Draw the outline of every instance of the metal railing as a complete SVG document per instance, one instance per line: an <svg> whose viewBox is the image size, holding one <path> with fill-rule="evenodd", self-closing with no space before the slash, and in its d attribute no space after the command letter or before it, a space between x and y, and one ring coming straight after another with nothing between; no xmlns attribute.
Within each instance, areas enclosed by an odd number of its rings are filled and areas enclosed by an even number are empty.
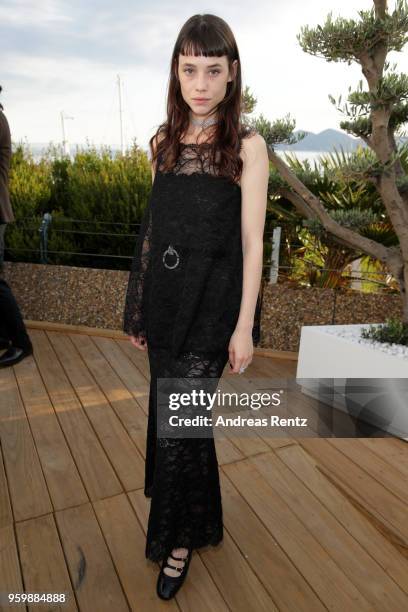
<svg viewBox="0 0 408 612"><path fill-rule="evenodd" d="M52 227L53 218L51 213L46 212L43 216L39 227L28 227L23 224L27 221L32 222L34 218L30 217L19 219L17 223L22 223L25 230L37 231L39 236L39 249L16 248L7 247L7 251L14 252L39 253L40 263L49 265L49 255L76 256L80 257L132 260L134 255L120 255L109 253L98 253L55 250L49 250L48 246L50 229L53 233L98 236L121 238L128 237L136 241L137 233L126 233L103 231L94 231L72 228L66 229L58 227ZM264 243L271 242L271 254L270 261L265 262L263 266L263 277L273 284L277 283L279 278L287 277L296 267L280 264L281 240L282 227L286 224L282 223L271 230L266 230L264 234ZM314 269L320 273L325 272L342 274L342 278L357 283L366 281L386 287L386 282L378 281L378 277L391 278L389 273L377 271L367 272L359 276L354 272L349 275L338 269L323 268L309 264L309 269ZM96 223L103 226L116 227L122 226L140 228L140 223L95 221L69 218L65 219L58 218L58 225L65 223L73 223L82 225ZM302 243L291 243L290 245L286 244L285 247L294 248L305 247ZM0 252L0 262L4 254Z"/></svg>

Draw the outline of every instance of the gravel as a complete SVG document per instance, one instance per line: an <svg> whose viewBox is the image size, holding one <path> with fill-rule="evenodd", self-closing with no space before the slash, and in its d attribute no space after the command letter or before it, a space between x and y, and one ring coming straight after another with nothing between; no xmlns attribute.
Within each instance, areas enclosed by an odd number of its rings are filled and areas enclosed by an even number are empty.
<svg viewBox="0 0 408 612"><path fill-rule="evenodd" d="M408 346L394 343L390 343L380 342L375 340L367 339L361 337L361 329L358 327L345 329L328 328L324 329L325 332L342 338L348 341L383 351L388 354L406 359L408 359Z"/></svg>

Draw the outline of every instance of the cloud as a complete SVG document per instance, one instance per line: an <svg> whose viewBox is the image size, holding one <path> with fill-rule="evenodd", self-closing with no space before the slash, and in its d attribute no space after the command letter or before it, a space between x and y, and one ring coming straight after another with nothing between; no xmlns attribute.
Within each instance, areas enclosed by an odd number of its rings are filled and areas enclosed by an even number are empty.
<svg viewBox="0 0 408 612"><path fill-rule="evenodd" d="M296 121L296 128L314 131L331 127L338 128L341 117L328 101L328 92L337 97L350 83L353 87L361 77L361 68L355 64L349 67L341 63L331 64L303 52L295 38L302 25L322 25L331 9L324 0L312 0L307 4L302 0L260 0L251 4L234 0L210 1L205 4L192 0L188 5L177 0L71 0L0 0L0 39L2 99L16 139L27 136L29 141L46 142L61 139L59 114L62 110L76 118L67 127L71 142L85 142L87 136L98 143L104 135L114 143L118 142L117 92L116 75L121 75L128 97L124 100L128 139L135 136L145 145L155 126L164 119L166 90L172 49L181 26L193 14L206 12L219 15L230 25L237 39L241 57L244 81L258 100L256 114L262 113L270 120L281 118L289 112ZM357 10L371 8L373 0L359 0L357 9L354 0L345 0L334 11L334 15L358 18ZM395 59L402 71L408 63L400 53Z"/></svg>
<svg viewBox="0 0 408 612"><path fill-rule="evenodd" d="M67 3L55 0L6 0L0 9L0 52L4 55L13 50L14 55L32 53L38 56L52 56L58 58L87 58L97 62L123 65L151 63L153 65L161 61L163 50L168 41L173 41L175 33L181 24L177 18L177 7L171 3L163 3L153 0L146 5L123 0L112 3L105 0ZM10 69L3 60L3 67Z"/></svg>
<svg viewBox="0 0 408 612"><path fill-rule="evenodd" d="M2 0L0 7L0 21L3 26L19 28L21 27L25 29L28 26L42 28L47 28L50 24L63 23L73 21L73 17L64 12L64 3L57 0Z"/></svg>

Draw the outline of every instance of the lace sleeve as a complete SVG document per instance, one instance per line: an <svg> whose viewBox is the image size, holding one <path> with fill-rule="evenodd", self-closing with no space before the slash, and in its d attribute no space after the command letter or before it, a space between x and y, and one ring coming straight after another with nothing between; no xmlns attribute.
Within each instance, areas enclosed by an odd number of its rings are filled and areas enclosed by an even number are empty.
<svg viewBox="0 0 408 612"><path fill-rule="evenodd" d="M146 331L145 300L147 293L148 277L151 258L151 231L152 227L151 218L151 207L149 198L149 202L145 209L142 219L139 232L137 239L129 277L125 302L123 330L126 334L135 336L140 335L146 338Z"/></svg>

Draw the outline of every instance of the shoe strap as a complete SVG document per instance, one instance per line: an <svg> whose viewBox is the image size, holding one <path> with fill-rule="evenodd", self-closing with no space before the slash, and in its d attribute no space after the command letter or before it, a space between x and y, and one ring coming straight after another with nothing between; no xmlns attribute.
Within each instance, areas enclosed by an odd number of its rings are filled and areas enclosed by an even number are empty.
<svg viewBox="0 0 408 612"><path fill-rule="evenodd" d="M188 558L189 555L187 553L187 556L183 558L178 558L173 555L172 555L171 551L168 556L169 556L174 560L179 561L183 561L185 562Z"/></svg>
<svg viewBox="0 0 408 612"><path fill-rule="evenodd" d="M180 568L169 564L170 563L166 562L165 567L170 567L168 568L174 569L178 571L180 573L184 570L184 566Z"/></svg>

